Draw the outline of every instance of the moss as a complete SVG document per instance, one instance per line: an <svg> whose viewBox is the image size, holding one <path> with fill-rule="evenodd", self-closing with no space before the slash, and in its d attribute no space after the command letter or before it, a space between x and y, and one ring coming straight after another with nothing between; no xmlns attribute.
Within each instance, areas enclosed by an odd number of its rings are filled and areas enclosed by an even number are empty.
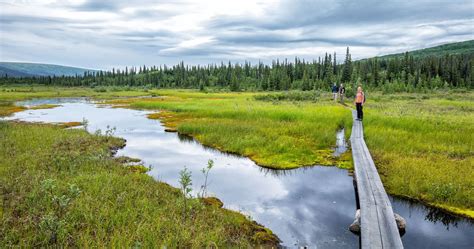
<svg viewBox="0 0 474 249"><path fill-rule="evenodd" d="M55 108L60 106L62 105L48 104L44 104L40 105L34 106L27 108L31 110L46 109L50 109Z"/></svg>
<svg viewBox="0 0 474 249"><path fill-rule="evenodd" d="M58 106L59 105L41 105L28 108L24 106L19 106L15 105L11 102L5 101L7 102L0 102L0 117L5 116L9 116L13 114L14 113L24 111L29 109L33 110L40 109L45 109L54 108Z"/></svg>
<svg viewBox="0 0 474 249"><path fill-rule="evenodd" d="M150 119L159 119L162 123L165 128L166 133L167 132L177 132L178 130L178 125L186 120L186 118L173 112L169 111L164 111L164 110L157 113L148 114L147 117Z"/></svg>
<svg viewBox="0 0 474 249"><path fill-rule="evenodd" d="M20 112L26 110L27 110L27 108L22 106L10 105L10 104L8 105L0 105L0 117L5 116L9 116L13 114L13 113Z"/></svg>
<svg viewBox="0 0 474 249"><path fill-rule="evenodd" d="M147 173L150 169L143 165L130 165L125 167L132 172L139 173Z"/></svg>
<svg viewBox="0 0 474 249"><path fill-rule="evenodd" d="M72 121L74 122L63 122L58 124L60 127L65 128L69 128L73 127L82 126L83 124L82 122L78 122Z"/></svg>
<svg viewBox="0 0 474 249"><path fill-rule="evenodd" d="M129 156L119 156L121 157L116 157L113 159L119 163L123 164L136 163L141 162L141 159L137 158L127 157Z"/></svg>
<svg viewBox="0 0 474 249"><path fill-rule="evenodd" d="M454 207L442 204L431 204L436 207L447 211L453 213L467 218L474 219L474 210L470 209L466 209Z"/></svg>
<svg viewBox="0 0 474 249"><path fill-rule="evenodd" d="M252 238L255 244L259 245L270 246L279 244L281 242L279 238L274 234L273 234L271 230L265 228L259 224L255 222L254 222L252 227L254 234Z"/></svg>
<svg viewBox="0 0 474 249"><path fill-rule="evenodd" d="M259 231L258 233L257 231L253 237L253 241L257 244L260 245L267 245L267 244L271 245L278 244L279 242L275 236L271 233Z"/></svg>
<svg viewBox="0 0 474 249"><path fill-rule="evenodd" d="M217 208L222 208L223 206L223 202L219 199L216 197L205 197L200 199L202 203L206 204L204 205L219 207Z"/></svg>
<svg viewBox="0 0 474 249"><path fill-rule="evenodd" d="M349 170L353 170L354 167L353 166L352 154L351 150L349 150L344 153L340 155L336 162L336 166L340 168Z"/></svg>
<svg viewBox="0 0 474 249"><path fill-rule="evenodd" d="M124 148L126 145L126 140L122 138L112 137L106 137L102 140L105 140L106 144L108 144L108 147L111 153L111 155L115 155L118 150Z"/></svg>

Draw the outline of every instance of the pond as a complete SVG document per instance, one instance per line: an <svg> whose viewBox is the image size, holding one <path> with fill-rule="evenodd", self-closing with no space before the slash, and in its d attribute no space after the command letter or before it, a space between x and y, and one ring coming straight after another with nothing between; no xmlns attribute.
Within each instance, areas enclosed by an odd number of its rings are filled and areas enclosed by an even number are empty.
<svg viewBox="0 0 474 249"><path fill-rule="evenodd" d="M242 212L259 223L269 228L280 237L283 247L336 248L359 248L359 237L349 232L348 227L353 222L356 206L352 178L348 171L334 167L317 166L288 170L271 170L260 167L248 158L225 153L203 146L189 137L167 132L159 121L148 119L145 115L151 112L109 107L92 102L86 99L50 99L48 100L34 100L17 103L21 105L58 104L62 106L51 109L29 110L17 113L6 119L14 119L33 122L63 122L89 120L88 131L93 132L99 129L105 131L108 126L116 128L115 136L124 137L127 141L126 146L116 154L143 159L144 164L152 167L148 174L156 179L178 187L179 173L185 165L192 173L193 189L198 191L205 179L201 171L210 159L214 161L214 166L209 174L208 194L217 197L223 201L226 208ZM445 214L439 210L426 207L422 205L391 197L394 210L407 220L407 233L401 238L406 248L471 248L474 244L474 224L469 220ZM338 145L335 153L340 153L345 149L340 132L335 141Z"/></svg>

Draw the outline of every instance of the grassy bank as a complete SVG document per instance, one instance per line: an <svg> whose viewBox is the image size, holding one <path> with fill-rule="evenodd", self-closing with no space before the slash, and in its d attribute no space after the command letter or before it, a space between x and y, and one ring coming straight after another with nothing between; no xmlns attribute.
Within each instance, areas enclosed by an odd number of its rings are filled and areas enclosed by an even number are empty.
<svg viewBox="0 0 474 249"><path fill-rule="evenodd" d="M342 106L335 104L325 94L291 92L287 93L206 93L184 90L135 90L130 93L120 92L122 96L137 96L139 92L160 97L123 99L112 97L115 93L113 89L98 93L92 89L80 89L80 94L100 94L93 96L107 98L112 102L126 107L155 110L161 110L149 118L159 118L169 129L193 136L204 144L226 151L248 156L261 165L276 168L291 168L305 165L318 164L337 165L347 168L351 166L347 154L338 159L331 156L331 149L335 142L335 131L342 126L346 126L346 135L350 134L351 119L349 110ZM420 94L396 94L386 95L368 92L368 101L365 106L366 117L364 121L366 141L373 156L387 191L392 194L416 199L465 216L474 217L474 147L474 92L435 92ZM22 93L17 98L30 98L32 93ZM45 89L42 94L46 97L49 93ZM14 109L19 107L9 106Z"/></svg>
<svg viewBox="0 0 474 249"><path fill-rule="evenodd" d="M366 141L373 156L386 189L392 194L411 197L460 214L474 218L474 96L473 92L463 93L401 94L395 95L388 95L372 94L366 105L365 131Z"/></svg>
<svg viewBox="0 0 474 249"><path fill-rule="evenodd" d="M4 122L0 122L0 222L0 248L13 246L28 247L66 246L71 247L127 247L140 246L152 248L165 246L173 248L180 247L185 248L194 247L201 248L209 246L226 247L249 247L258 244L275 244L276 239L271 233L239 213L223 209L209 201L204 202L198 199L187 199L187 211L183 212L183 195L179 190L157 181L145 174L138 173L134 168L125 167L122 163L123 159L117 160L111 157L110 149L122 145L124 141L112 137L96 136L79 129L65 130L61 126Z"/></svg>
<svg viewBox="0 0 474 249"><path fill-rule="evenodd" d="M385 186L390 194L413 198L464 216L474 217L474 147L474 95L470 92L433 92L428 94L407 94L385 95L378 93L368 93L369 99L365 107L366 111L365 127L366 141L373 155ZM288 168L315 163L324 164L336 164L342 160L334 160L329 151L334 142L334 131L340 126L350 127L350 116L348 110L331 102L324 96L300 96L296 94L237 93L211 94L175 91L156 91L157 94L165 97L157 99L144 99L123 101L135 108L166 110L150 117L162 119L167 126L194 137L203 143L223 150L245 155L251 158L261 165L278 168Z"/></svg>
<svg viewBox="0 0 474 249"><path fill-rule="evenodd" d="M154 92L162 98L116 100L111 102L121 105L129 105L133 108L159 110L164 110L164 112L153 114L148 117L161 119L170 130L174 129L183 134L189 135L206 145L217 148L221 150L246 156L262 166L273 168L293 168L308 165L333 165L337 164L344 167L350 166L346 160L332 156L336 131L343 127L350 127L351 123L350 111L342 106L335 104L320 97L310 102L266 101L259 101L254 99L259 94L251 93L203 93L199 92L162 90Z"/></svg>
<svg viewBox="0 0 474 249"><path fill-rule="evenodd" d="M143 88L117 87L111 87L107 88L103 87L96 88L74 87L68 87L46 86L41 85L25 86L17 85L19 86L12 86L9 85L5 86L0 86L0 102L8 102L36 98L45 98L68 97L87 97L105 99L127 97L150 96L154 94L147 89Z"/></svg>

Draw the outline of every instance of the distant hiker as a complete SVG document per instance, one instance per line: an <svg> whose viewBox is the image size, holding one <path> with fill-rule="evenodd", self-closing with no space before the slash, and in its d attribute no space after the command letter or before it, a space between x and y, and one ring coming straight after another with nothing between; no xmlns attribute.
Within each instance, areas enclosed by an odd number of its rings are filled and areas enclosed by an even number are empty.
<svg viewBox="0 0 474 249"><path fill-rule="evenodd" d="M354 103L356 105L357 115L357 120L362 121L363 117L363 107L362 107L365 102L365 96L363 90L362 92L362 87L359 86L357 89L357 92Z"/></svg>
<svg viewBox="0 0 474 249"><path fill-rule="evenodd" d="M338 88L339 93L340 101L341 104L345 104L344 103L345 87L344 86L341 82L339 89Z"/></svg>
<svg viewBox="0 0 474 249"><path fill-rule="evenodd" d="M337 102L337 97L339 89L338 88L336 83L334 83L332 87L333 98L335 102L336 100Z"/></svg>

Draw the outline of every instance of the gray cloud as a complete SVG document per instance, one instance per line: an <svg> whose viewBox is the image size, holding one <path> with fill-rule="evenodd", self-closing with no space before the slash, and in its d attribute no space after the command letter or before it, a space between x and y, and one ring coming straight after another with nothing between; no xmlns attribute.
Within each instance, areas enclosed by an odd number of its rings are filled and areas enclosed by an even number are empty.
<svg viewBox="0 0 474 249"><path fill-rule="evenodd" d="M204 0L197 3L190 0L172 1L137 0L132 3L124 0L111 0L99 1L87 0L79 4L72 4L67 1L49 2L27 5L18 0L0 4L0 60L43 62L101 68L116 66L154 64L172 64L182 60L192 63L211 63L229 59L237 61L250 60L268 61L299 56L310 60L334 51L343 55L346 46L350 46L354 59L415 49L455 41L474 39L474 3L470 0L453 1L429 0L416 1L336 0L281 0L275 3L266 0L231 2Z"/></svg>
<svg viewBox="0 0 474 249"><path fill-rule="evenodd" d="M381 47L388 46L387 42L358 39L340 38L326 38L317 34L317 32L310 33L299 36L290 36L283 34L278 34L278 31L274 32L262 31L256 31L254 32L235 32L231 34L227 34L217 37L220 41L229 44L252 45L256 45L261 44L267 47L272 47L286 45L290 45L324 43L341 46L372 46Z"/></svg>
<svg viewBox="0 0 474 249"><path fill-rule="evenodd" d="M57 24L64 23L64 19L53 18L43 17L32 16L22 15L1 14L0 17L0 23L2 24L1 29L6 28L11 25L19 24L23 23L30 24L41 24L45 25L52 24Z"/></svg>
<svg viewBox="0 0 474 249"><path fill-rule="evenodd" d="M120 6L121 2L119 1L109 0L105 0L97 1L89 0L80 5L76 7L76 9L86 11L112 11L117 10Z"/></svg>

